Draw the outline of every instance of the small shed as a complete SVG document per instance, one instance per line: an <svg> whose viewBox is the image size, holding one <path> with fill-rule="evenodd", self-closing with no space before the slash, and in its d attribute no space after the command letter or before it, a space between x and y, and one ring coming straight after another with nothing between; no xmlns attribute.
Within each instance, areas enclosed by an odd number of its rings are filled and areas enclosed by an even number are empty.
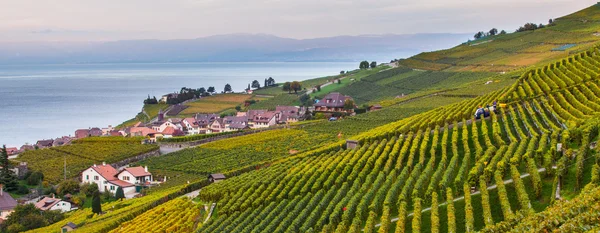
<svg viewBox="0 0 600 233"><path fill-rule="evenodd" d="M225 179L226 179L225 175L224 175L220 173L215 173L217 174L210 174L208 177L209 182L213 183L217 183Z"/></svg>
<svg viewBox="0 0 600 233"><path fill-rule="evenodd" d="M72 231L76 229L78 227L72 222L68 222L68 223L63 226L62 225L61 232L63 233Z"/></svg>
<svg viewBox="0 0 600 233"><path fill-rule="evenodd" d="M381 110L382 108L383 107L379 104L375 104L375 105L370 106L370 109L368 110L372 111Z"/></svg>
<svg viewBox="0 0 600 233"><path fill-rule="evenodd" d="M358 141L354 140L346 140L346 148L349 149L353 149L357 147L358 145Z"/></svg>

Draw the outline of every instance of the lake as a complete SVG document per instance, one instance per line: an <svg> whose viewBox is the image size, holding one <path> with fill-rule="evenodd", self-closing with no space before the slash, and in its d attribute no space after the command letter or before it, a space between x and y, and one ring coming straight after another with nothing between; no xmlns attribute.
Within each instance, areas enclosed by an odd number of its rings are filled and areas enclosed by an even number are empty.
<svg viewBox="0 0 600 233"><path fill-rule="evenodd" d="M236 92L243 91L254 79L263 84L265 78L272 77L278 82L302 80L337 74L342 70L352 70L358 67L358 63L334 62L291 62L289 63L202 63L92 64L38 65L0 65L0 100L0 144L17 147L25 143L32 144L41 139L47 139L74 134L75 130L81 128L115 126L135 116L141 109L145 98L149 95L159 97L164 94L177 91L182 87L196 88L214 86L217 91L221 91L228 82Z"/></svg>

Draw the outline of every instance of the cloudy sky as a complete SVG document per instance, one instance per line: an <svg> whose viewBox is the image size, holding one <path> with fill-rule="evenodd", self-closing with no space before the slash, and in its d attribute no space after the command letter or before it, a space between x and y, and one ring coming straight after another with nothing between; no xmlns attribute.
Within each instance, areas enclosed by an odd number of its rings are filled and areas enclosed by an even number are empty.
<svg viewBox="0 0 600 233"><path fill-rule="evenodd" d="M263 33L292 38L310 38L342 35L383 34L387 33L402 34L438 32L470 33L495 27L512 31L525 22L546 23L548 19L561 16L595 4L598 0L52 0L0 0L0 41L99 41L133 39L187 39L219 34L242 33Z"/></svg>

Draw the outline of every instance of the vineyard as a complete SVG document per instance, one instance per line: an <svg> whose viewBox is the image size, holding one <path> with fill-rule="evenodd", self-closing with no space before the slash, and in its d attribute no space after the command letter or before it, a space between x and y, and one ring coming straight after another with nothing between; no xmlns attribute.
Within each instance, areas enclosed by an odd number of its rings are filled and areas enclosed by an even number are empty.
<svg viewBox="0 0 600 233"><path fill-rule="evenodd" d="M318 153L282 161L266 168L246 173L207 187L200 192L201 199L217 203L219 214L201 227L200 232L369 232L456 232L489 231L519 224L519 219L537 218L534 212L554 210L546 207L553 203L575 209L580 203L564 203L554 198L571 198L589 184L589 189L599 182L600 167L593 160L599 161L596 150L589 146L598 139L600 121L595 117L600 111L600 96L598 68L599 50L589 50L536 70L525 72L513 86L483 96L442 107L378 127L353 137L359 141L360 147L353 149L329 148ZM597 221L590 223L598 211L591 206L590 212L580 214L567 229L579 231L599 226ZM487 119L473 120L474 109L496 101L507 104ZM587 223L586 228L574 223ZM529 224L535 224L536 220L528 220ZM557 217L555 221L566 221Z"/></svg>
<svg viewBox="0 0 600 233"><path fill-rule="evenodd" d="M188 199L183 198L179 198L165 203L154 208L142 214L127 222L122 223L117 229L110 231L110 233L129 232L138 232L142 233L149 232L193 232L206 215L201 213L201 211L205 213L204 208L202 208Z"/></svg>
<svg viewBox="0 0 600 233"><path fill-rule="evenodd" d="M65 173L64 168L66 163L66 174L68 178L78 176L81 171L94 164L99 164L103 162L112 163L120 161L134 156L153 151L159 148L155 145L144 145L140 143L140 138L106 137L100 137L96 138L89 138L76 140L70 145L27 151L19 155L17 160L28 163L29 169L42 172L46 181L54 185L64 178Z"/></svg>

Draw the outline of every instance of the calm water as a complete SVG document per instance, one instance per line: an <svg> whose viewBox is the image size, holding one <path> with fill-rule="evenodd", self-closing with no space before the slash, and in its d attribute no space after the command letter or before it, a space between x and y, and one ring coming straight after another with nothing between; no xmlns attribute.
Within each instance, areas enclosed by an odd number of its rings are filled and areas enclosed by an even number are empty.
<svg viewBox="0 0 600 233"><path fill-rule="evenodd" d="M64 135L73 135L76 129L98 126L116 125L135 116L141 109L143 100L149 94L158 98L163 94L176 91L185 86L195 88L213 86L220 92L226 83L230 83L235 91L242 91L253 79L263 83L266 77L272 77L278 82L301 80L336 74L341 70L351 70L358 66L358 63L323 63L203 63L167 64L120 64L0 66L0 143L9 146L19 146L25 143L34 143L40 139L55 138Z"/></svg>

